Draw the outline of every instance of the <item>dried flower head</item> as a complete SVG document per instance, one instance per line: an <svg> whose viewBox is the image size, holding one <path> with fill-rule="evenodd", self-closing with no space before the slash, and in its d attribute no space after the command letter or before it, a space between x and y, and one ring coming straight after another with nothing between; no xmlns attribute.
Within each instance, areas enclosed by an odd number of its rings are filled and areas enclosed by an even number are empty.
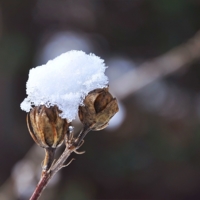
<svg viewBox="0 0 200 200"><path fill-rule="evenodd" d="M102 89L96 89L88 93L84 100L84 104L83 106L79 106L79 112L78 112L80 120L83 124L91 130L101 130L107 127L108 125L109 120L119 111L118 106L116 98L113 98L111 94L109 93L108 88L104 88Z"/></svg>
<svg viewBox="0 0 200 200"><path fill-rule="evenodd" d="M30 133L34 141L40 146L44 148L56 148L61 145L64 140L65 135L69 126L69 124L66 119L62 119L59 115L60 111L58 110L57 106L52 106L48 108L46 106L42 105L41 106L37 106L35 107L28 113L27 118L27 125Z"/></svg>

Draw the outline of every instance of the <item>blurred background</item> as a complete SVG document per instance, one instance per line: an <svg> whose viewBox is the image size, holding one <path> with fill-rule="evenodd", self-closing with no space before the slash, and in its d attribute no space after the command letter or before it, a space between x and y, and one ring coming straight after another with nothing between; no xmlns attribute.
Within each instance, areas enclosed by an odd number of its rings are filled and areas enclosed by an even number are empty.
<svg viewBox="0 0 200 200"><path fill-rule="evenodd" d="M200 46L200 39L190 40L200 30L200 0L61 0L0 0L0 7L0 148L0 200L25 200L29 198L37 183L41 172L41 164L44 154L43 150L35 145L28 132L25 119L27 114L20 109L20 104L26 96L26 83L30 68L43 64L64 52L71 50L82 50L88 53L94 53L104 59L108 68L106 72L110 80L111 91L118 99L120 106L120 111L113 119L107 129L99 132L92 132L86 137L85 142L81 149L87 152L82 155L72 155L76 160L58 174L51 182L40 200L57 200L71 199L75 200L106 199L200 199L200 76L200 51L181 51L182 45L191 40L190 48ZM153 59L158 59L168 51L173 59L172 49L181 46L178 52L182 57L175 65L173 60L168 59L164 62L155 62L159 72L164 66L165 72L157 73L155 69L151 71L152 65L148 68L148 63ZM128 73L134 76L128 80L128 85L124 82ZM75 120L77 132L81 129L81 125ZM145 84L149 77L153 77L156 73L158 78L153 78ZM177 66L177 71L169 68ZM138 75L142 70L143 78ZM137 89L133 89L136 85L140 84ZM128 87L128 91L121 95ZM186 56L188 61L184 64ZM168 74L168 68L172 71ZM170 67L166 67L166 62Z"/></svg>

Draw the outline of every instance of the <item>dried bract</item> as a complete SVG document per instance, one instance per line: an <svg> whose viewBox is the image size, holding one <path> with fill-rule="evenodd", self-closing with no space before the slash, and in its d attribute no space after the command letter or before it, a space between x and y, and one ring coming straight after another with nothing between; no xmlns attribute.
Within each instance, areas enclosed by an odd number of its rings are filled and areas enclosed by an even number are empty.
<svg viewBox="0 0 200 200"><path fill-rule="evenodd" d="M91 130L101 130L107 127L109 121L118 111L119 110L116 98L113 98L111 94L109 93L108 88L104 88L102 89L96 89L88 93L88 94L85 98L83 106L79 106L79 117L81 122L87 127Z"/></svg>

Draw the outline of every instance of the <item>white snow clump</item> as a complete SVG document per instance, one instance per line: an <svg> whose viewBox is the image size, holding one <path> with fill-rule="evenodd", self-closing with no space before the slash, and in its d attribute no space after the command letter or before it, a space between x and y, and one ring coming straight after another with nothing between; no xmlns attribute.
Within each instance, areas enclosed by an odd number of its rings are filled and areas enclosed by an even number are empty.
<svg viewBox="0 0 200 200"><path fill-rule="evenodd" d="M29 78L26 85L27 89L26 90L27 96L21 104L21 109L28 112L32 109L32 106L44 105L48 107L55 105L63 112L59 115L63 118L67 118L68 122L72 121L76 116L78 112L78 107L83 104L83 100L86 95L91 91L97 88L102 88L107 87L108 83L108 78L104 74L106 67L103 60L93 54L87 54L82 51L74 51L74 50L62 54L54 59L47 62L47 64L33 68L29 71Z"/></svg>

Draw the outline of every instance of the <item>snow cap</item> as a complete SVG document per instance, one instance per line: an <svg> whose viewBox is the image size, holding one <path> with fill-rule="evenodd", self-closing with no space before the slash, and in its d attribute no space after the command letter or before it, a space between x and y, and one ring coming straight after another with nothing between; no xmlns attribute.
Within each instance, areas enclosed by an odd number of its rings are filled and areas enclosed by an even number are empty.
<svg viewBox="0 0 200 200"><path fill-rule="evenodd" d="M104 74L106 67L103 60L93 54L87 54L82 51L74 51L74 50L62 54L54 59L47 62L47 64L33 68L29 71L29 77L26 86L26 92L28 96L24 100L20 105L22 110L29 112L33 106L46 105L44 106L49 107L55 105L63 112L59 115L63 118L67 118L68 122L72 121L76 116L78 112L78 107L83 104L83 100L86 95L91 91L97 88L103 88L108 86L108 78Z"/></svg>

